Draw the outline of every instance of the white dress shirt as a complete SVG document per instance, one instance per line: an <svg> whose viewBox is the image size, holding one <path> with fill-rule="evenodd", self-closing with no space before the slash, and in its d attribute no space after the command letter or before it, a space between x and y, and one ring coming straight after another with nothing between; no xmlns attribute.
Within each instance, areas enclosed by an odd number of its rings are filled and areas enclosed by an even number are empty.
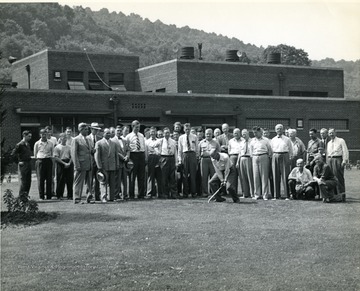
<svg viewBox="0 0 360 291"><path fill-rule="evenodd" d="M343 161L347 162L349 158L349 153L345 140L341 138L335 137L335 138L330 140L327 145L327 157L340 156L342 156Z"/></svg>

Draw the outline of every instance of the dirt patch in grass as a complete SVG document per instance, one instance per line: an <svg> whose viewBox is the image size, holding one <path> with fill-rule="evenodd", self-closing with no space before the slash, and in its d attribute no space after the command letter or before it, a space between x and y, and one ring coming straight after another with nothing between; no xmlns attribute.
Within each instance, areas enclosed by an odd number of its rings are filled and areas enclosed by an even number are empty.
<svg viewBox="0 0 360 291"><path fill-rule="evenodd" d="M1 211L1 229L8 227L24 227L34 225L54 219L58 216L57 213L36 212L36 213L14 212Z"/></svg>

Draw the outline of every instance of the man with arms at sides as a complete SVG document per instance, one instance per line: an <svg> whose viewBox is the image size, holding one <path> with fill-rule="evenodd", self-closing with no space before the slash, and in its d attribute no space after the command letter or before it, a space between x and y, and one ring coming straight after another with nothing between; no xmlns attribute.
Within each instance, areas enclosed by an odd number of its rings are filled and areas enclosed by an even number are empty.
<svg viewBox="0 0 360 291"><path fill-rule="evenodd" d="M313 178L317 183L319 185L321 198L322 198L324 203L335 202L345 202L346 199L345 194L336 194L334 193L336 189L337 185L337 181L329 165L325 164L321 154L319 152L314 158L315 164Z"/></svg>
<svg viewBox="0 0 360 291"><path fill-rule="evenodd" d="M79 135L74 138L71 147L71 158L73 162L74 166L74 203L76 204L81 202L82 195L84 183L86 184L89 189L91 189L91 178L92 162L92 158L91 154L92 150L89 140L85 137L88 135L88 125L85 123L79 123L78 127ZM93 195L89 192L86 199L87 203L94 203L93 199Z"/></svg>
<svg viewBox="0 0 360 291"><path fill-rule="evenodd" d="M119 168L115 176L116 189L115 192L115 199L124 199L122 200L128 199L127 182L127 172L125 166L127 162L128 162L130 157L130 153L126 140L121 136L122 132L121 126L117 126L116 129L116 135L114 138L114 142L117 142L119 145L118 150ZM123 185L122 190L121 188L121 184Z"/></svg>
<svg viewBox="0 0 360 291"><path fill-rule="evenodd" d="M171 199L175 199L179 198L175 177L176 166L177 156L177 142L170 138L170 129L166 127L163 129L164 137L160 141L160 149L159 149L161 157L160 158L160 163L162 178L162 187L163 195Z"/></svg>
<svg viewBox="0 0 360 291"><path fill-rule="evenodd" d="M135 184L136 178L138 183L138 199L144 199L145 193L145 140L143 134L139 133L140 127L140 122L135 119L132 123L132 132L126 136L126 140L129 146L130 150L130 159L132 160L134 165L131 174L130 172L130 177L129 195L131 199L135 199Z"/></svg>
<svg viewBox="0 0 360 291"><path fill-rule="evenodd" d="M210 154L215 171L214 176L210 179L209 183L212 193L216 192L220 186L225 186L227 191L231 196L235 204L241 202L236 193L235 185L235 181L236 177L235 169L229 157L226 153L220 153L213 149ZM222 202L226 200L225 198L221 197L221 191L219 191L215 198L217 202Z"/></svg>
<svg viewBox="0 0 360 291"><path fill-rule="evenodd" d="M274 192L273 174L272 171L272 153L269 157L269 184L270 192L272 197L275 197ZM267 128L263 128L262 131L262 137L269 140L269 144L271 142L270 135L270 130Z"/></svg>
<svg viewBox="0 0 360 291"><path fill-rule="evenodd" d="M275 195L274 200L281 198L280 185L282 183L284 190L285 199L289 200L290 196L289 193L287 180L290 172L290 160L292 157L292 146L291 142L289 138L283 135L283 125L278 123L275 127L275 131L277 135L271 140L271 145L273 153L272 162L272 168L275 190Z"/></svg>
<svg viewBox="0 0 360 291"><path fill-rule="evenodd" d="M304 143L302 142L300 138L297 137L297 133L296 129L289 128L288 133L289 131L289 136L292 146L292 151L293 153L290 161L291 169L291 170L296 167L297 163L297 160L300 159L304 160L306 151Z"/></svg>
<svg viewBox="0 0 360 291"><path fill-rule="evenodd" d="M205 139L201 140L198 146L199 156L201 160L200 161L201 178L202 184L202 197L208 197L209 193L209 187L208 180L214 175L215 171L214 167L211 160L210 154L211 150L215 149L220 153L220 146L218 142L213 138L213 132L211 128L207 128L205 132Z"/></svg>
<svg viewBox="0 0 360 291"><path fill-rule="evenodd" d="M319 153L320 143L320 139L315 135L317 135L317 131L314 127L309 130L309 134L310 140L308 141L307 150L306 167L311 171L309 172L313 173L313 169L315 165L315 163L313 162L315 154Z"/></svg>
<svg viewBox="0 0 360 291"><path fill-rule="evenodd" d="M183 197L186 198L191 194L192 197L196 197L196 179L197 161L197 157L198 141L197 136L190 133L191 126L190 123L184 123L184 129L185 133L179 137L178 148L178 164L183 166Z"/></svg>
<svg viewBox="0 0 360 291"><path fill-rule="evenodd" d="M329 128L329 134L330 140L327 145L326 155L327 157L327 162L338 181L337 186L337 194L345 194L345 188L344 169L346 164L349 160L349 152L345 140L336 136L336 132L334 128Z"/></svg>
<svg viewBox="0 0 360 291"><path fill-rule="evenodd" d="M41 200L43 200L45 195L45 181L46 183L46 198L51 200L52 194L52 182L53 162L52 160L54 147L52 142L47 139L47 133L45 129L41 129L39 133L40 133L40 140L35 143L34 148L34 156L37 160L35 165L36 169L38 183L39 195Z"/></svg>
<svg viewBox="0 0 360 291"><path fill-rule="evenodd" d="M63 198L65 184L67 189L67 199L73 199L73 191L74 169L73 164L71 160L71 147L67 143L67 137L65 133L61 133L59 139L59 144L55 147L54 152L54 159L56 163L56 182L57 180L56 193L57 199Z"/></svg>
<svg viewBox="0 0 360 291"><path fill-rule="evenodd" d="M18 176L20 184L19 196L23 193L29 194L30 189L31 185L31 175L32 171L31 162L32 151L29 143L32 137L32 133L26 129L22 134L22 140L16 145L11 154L11 155L16 162L18 162Z"/></svg>
<svg viewBox="0 0 360 291"><path fill-rule="evenodd" d="M147 195L146 193L147 198L152 198L157 196L158 193L158 198L163 198L162 187L162 177L160 165L160 152L161 140L156 137L157 132L155 127L150 127L150 138L145 141L146 154L145 155L146 163L148 168L147 191ZM157 188L156 186L157 183Z"/></svg>
<svg viewBox="0 0 360 291"><path fill-rule="evenodd" d="M176 168L175 176L177 188L178 194L179 196L177 197L182 198L179 193L182 193L183 185L182 187L183 182L182 180L183 174L183 172L182 165L177 165ZM176 142L176 148L178 154L178 143L179 137L180 135L178 131L174 131L172 135L172 139ZM179 159L176 159L176 165L178 160Z"/></svg>
<svg viewBox="0 0 360 291"><path fill-rule="evenodd" d="M237 164L238 158L240 154L241 150L241 144L242 140L241 136L241 132L239 128L235 128L233 132L233 138L231 138L228 142L227 152L229 156L230 160L234 167L236 178L234 182L234 186L237 194L238 187L238 183L240 171L239 164Z"/></svg>
<svg viewBox="0 0 360 291"><path fill-rule="evenodd" d="M250 144L252 139L249 137L249 133L247 129L242 129L242 140L240 144L240 152L239 157L237 161L237 167L239 170L240 181L243 194L243 198L251 197L254 199L258 199L254 195L254 188L253 171L251 153Z"/></svg>
<svg viewBox="0 0 360 291"><path fill-rule="evenodd" d="M272 150L269 139L262 136L262 128L255 126L253 129L254 138L250 141L250 154L252 158L252 163L254 186L254 195L255 199L263 198L265 200L271 199L271 194L269 186L269 173L271 170L270 163L272 154Z"/></svg>
<svg viewBox="0 0 360 291"><path fill-rule="evenodd" d="M96 122L92 122L90 126L91 133L86 137L91 147L91 152L92 158L91 162L92 166L91 179L91 183L88 189L95 198L95 201L100 201L100 185L96 174L98 169L94 158L95 150L95 146L96 142L100 140L99 136L98 135L101 129L98 123Z"/></svg>
<svg viewBox="0 0 360 291"><path fill-rule="evenodd" d="M290 199L314 199L315 195L313 184L313 179L312 174L309 170L304 167L304 163L303 159L298 159L296 163L296 167L291 171L288 178L288 182L290 191Z"/></svg>
<svg viewBox="0 0 360 291"><path fill-rule="evenodd" d="M322 155L324 159L325 162L327 158L327 145L330 140L330 138L328 134L328 129L324 128L323 127L320 131L320 142L319 151Z"/></svg>
<svg viewBox="0 0 360 291"><path fill-rule="evenodd" d="M223 134L222 134L218 137L218 141L221 147L222 151L223 152L227 153L228 151L228 145L229 141L233 136L229 131L229 125L226 123L225 122L222 126L222 130Z"/></svg>
<svg viewBox="0 0 360 291"><path fill-rule="evenodd" d="M102 195L101 200L104 204L108 200L113 203L115 196L115 174L118 169L118 150L119 144L112 141L111 138L111 131L108 127L104 129L103 139L97 142L95 146L95 154L94 156L98 170L102 172L105 176L105 181L100 183L101 191Z"/></svg>
<svg viewBox="0 0 360 291"><path fill-rule="evenodd" d="M47 138L53 145L53 147L54 149L57 144L57 138L52 135L52 127L50 126L46 126L45 129L47 134ZM55 178L56 172L56 165L54 161L52 165L53 166L52 171L52 195L55 196L55 188L56 176Z"/></svg>

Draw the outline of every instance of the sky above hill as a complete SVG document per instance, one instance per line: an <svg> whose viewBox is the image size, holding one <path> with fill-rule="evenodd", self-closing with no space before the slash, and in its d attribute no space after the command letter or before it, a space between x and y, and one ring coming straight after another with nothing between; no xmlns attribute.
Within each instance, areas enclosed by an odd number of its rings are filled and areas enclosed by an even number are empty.
<svg viewBox="0 0 360 291"><path fill-rule="evenodd" d="M341 1L337 0L310 0L306 1L292 0L257 0L253 1L231 0L226 1L212 0L199 0L195 1L185 0L170 0L164 1L144 0L140 1L108 0L101 1L97 0L59 0L60 5L90 7L94 12L106 7L110 12L114 11L126 14L134 13L153 22L159 20L166 24L174 24L178 27L188 26L192 28L202 30L240 39L245 43L251 43L265 48L269 45L285 44L303 49L309 53L310 59L319 60L328 57L335 59L355 60L360 59L360 0ZM40 2L55 2L46 0Z"/></svg>

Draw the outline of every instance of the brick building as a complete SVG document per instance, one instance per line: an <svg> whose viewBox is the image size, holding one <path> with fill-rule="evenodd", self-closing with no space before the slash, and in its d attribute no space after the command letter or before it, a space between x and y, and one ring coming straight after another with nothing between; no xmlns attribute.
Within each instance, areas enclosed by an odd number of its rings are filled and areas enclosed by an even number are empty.
<svg viewBox="0 0 360 291"><path fill-rule="evenodd" d="M21 137L22 130L29 129L34 133L33 144L36 140L39 128L49 125L53 127L56 136L69 125L76 131L78 122L90 123L96 121L105 126L112 126L118 124L130 124L132 120L137 119L145 126L171 126L175 121L188 122L195 126L216 128L226 121L231 127L248 128L257 125L273 130L277 122L298 129L298 136L307 144L309 128L336 127L339 136L344 137L350 150L350 160L360 159L360 102L344 100L343 71L339 69L331 69L276 65L257 65L228 62L210 62L178 59L139 69L139 57L104 54L88 54L89 60L85 52L63 52L47 50L13 63L13 82L18 82L18 89L8 89L2 97L7 114L2 131L8 145L14 145ZM94 77L94 69L103 81ZM30 74L26 68L29 64Z"/></svg>

